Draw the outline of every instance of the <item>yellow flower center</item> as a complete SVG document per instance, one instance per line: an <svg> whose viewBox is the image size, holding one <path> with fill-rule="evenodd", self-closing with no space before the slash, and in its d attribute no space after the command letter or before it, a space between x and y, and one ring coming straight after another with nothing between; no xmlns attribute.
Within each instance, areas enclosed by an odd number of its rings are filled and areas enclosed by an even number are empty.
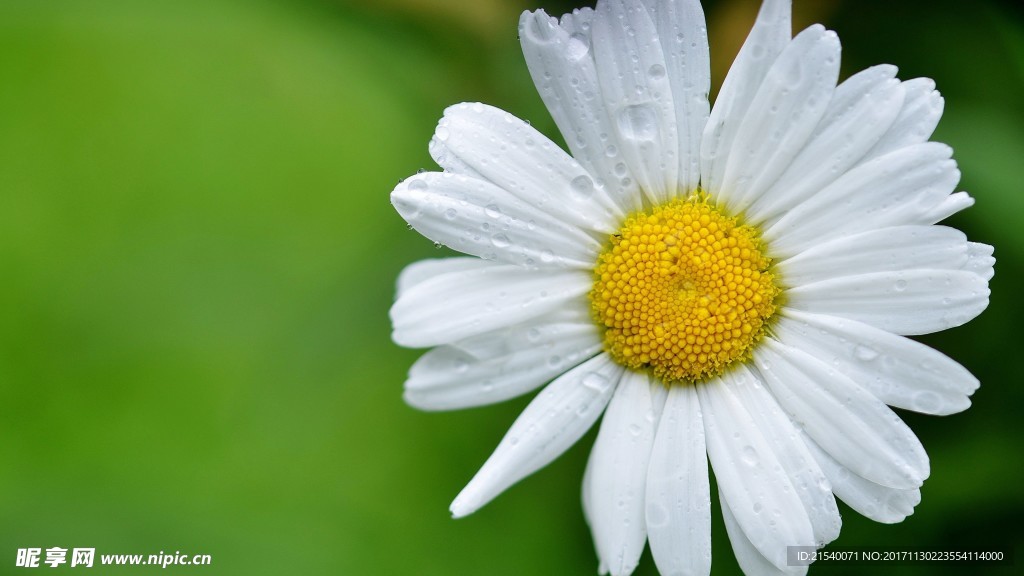
<svg viewBox="0 0 1024 576"><path fill-rule="evenodd" d="M651 369L656 377L669 384L699 382L720 374L735 362L749 359L752 348L761 339L776 308L776 298L780 292L769 269L772 261L765 255L758 230L722 213L699 191L685 199L677 199L627 218L619 233L611 237L611 246L600 255L595 270L596 281L590 295L594 318L604 329L604 347L618 363L633 369Z"/></svg>

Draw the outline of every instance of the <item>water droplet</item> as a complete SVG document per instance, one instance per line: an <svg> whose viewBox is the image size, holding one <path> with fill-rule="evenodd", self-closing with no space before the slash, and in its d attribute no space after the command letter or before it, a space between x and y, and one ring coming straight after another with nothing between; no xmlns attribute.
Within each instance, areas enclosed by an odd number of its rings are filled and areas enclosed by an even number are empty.
<svg viewBox="0 0 1024 576"><path fill-rule="evenodd" d="M631 435L636 437L640 435L642 431L642 429L639 425L633 424L629 426L629 431Z"/></svg>
<svg viewBox="0 0 1024 576"><path fill-rule="evenodd" d="M753 510L755 514L759 514L763 509L763 504L760 502L755 502L753 506Z"/></svg>
<svg viewBox="0 0 1024 576"><path fill-rule="evenodd" d="M895 290L900 292L904 291L907 287L907 282L908 281L900 279L902 280L897 280L894 285Z"/></svg>
<svg viewBox="0 0 1024 576"><path fill-rule="evenodd" d="M442 243L438 242L434 242L433 245L435 249L440 249L444 247L444 246Z"/></svg>
<svg viewBox="0 0 1024 576"><path fill-rule="evenodd" d="M510 239L504 234L496 234L491 237L491 243L497 248L503 248L508 247L511 243Z"/></svg>
<svg viewBox="0 0 1024 576"><path fill-rule="evenodd" d="M935 413L942 407L943 403L941 398L937 393L930 391L922 391L917 393L913 396L912 405L915 410L926 413Z"/></svg>
<svg viewBox="0 0 1024 576"><path fill-rule="evenodd" d="M445 217L449 220L453 220L457 216L457 212L454 208L450 208L445 211Z"/></svg>
<svg viewBox="0 0 1024 576"><path fill-rule="evenodd" d="M648 76L652 79L659 80L665 77L666 73L665 67L659 64L654 64L649 67L648 72Z"/></svg>
<svg viewBox="0 0 1024 576"><path fill-rule="evenodd" d="M574 178L571 182L572 193L581 199L585 199L590 197L594 190L594 184L591 178L585 175L581 175Z"/></svg>
<svg viewBox="0 0 1024 576"><path fill-rule="evenodd" d="M597 372L590 372L583 377L581 381L582 385L596 392L602 393L606 391L610 385L608 378Z"/></svg>
<svg viewBox="0 0 1024 576"><path fill-rule="evenodd" d="M546 249L541 252L541 258L542 262L546 263L550 263L554 261L555 257L554 253L550 249Z"/></svg>
<svg viewBox="0 0 1024 576"><path fill-rule="evenodd" d="M616 146L614 145L608 145L605 150L606 156L610 158L614 157L618 154L618 150Z"/></svg>
<svg viewBox="0 0 1024 576"><path fill-rule="evenodd" d="M741 454L741 458L744 463L749 466L754 466L758 464L759 458L757 451L751 446L745 446L742 450Z"/></svg>
<svg viewBox="0 0 1024 576"><path fill-rule="evenodd" d="M622 136L627 139L645 141L651 141L656 138L658 131L658 114L651 104L639 104L627 106L619 110L617 117L618 128Z"/></svg>
<svg viewBox="0 0 1024 576"><path fill-rule="evenodd" d="M589 49L588 39L584 36L580 34L574 34L570 36L567 48L567 54L570 59L574 61L578 61L587 56Z"/></svg>
<svg viewBox="0 0 1024 576"><path fill-rule="evenodd" d="M423 191L427 189L428 185L425 179L419 178L411 181L408 185L409 190Z"/></svg>
<svg viewBox="0 0 1024 576"><path fill-rule="evenodd" d="M552 355L554 356L549 357L547 362L549 367L553 368L557 368L562 362L560 357L556 355Z"/></svg>
<svg viewBox="0 0 1024 576"><path fill-rule="evenodd" d="M469 367L469 363L465 360L461 358L455 360L453 366L454 370L458 373L463 373L467 371Z"/></svg>
<svg viewBox="0 0 1024 576"><path fill-rule="evenodd" d="M438 126L435 132L435 136L439 141L444 142L449 138L450 134L449 129L444 126Z"/></svg>
<svg viewBox="0 0 1024 576"><path fill-rule="evenodd" d="M532 342L534 342L538 340L540 336L540 331L535 328L530 328L527 333L527 339Z"/></svg>
<svg viewBox="0 0 1024 576"><path fill-rule="evenodd" d="M868 362L875 360L879 356L879 352L870 346L863 344L857 344L854 349L854 354L855 358L861 361Z"/></svg>
<svg viewBox="0 0 1024 576"><path fill-rule="evenodd" d="M500 208L496 204L492 204L485 207L485 213L488 217L493 218L498 218L501 214Z"/></svg>

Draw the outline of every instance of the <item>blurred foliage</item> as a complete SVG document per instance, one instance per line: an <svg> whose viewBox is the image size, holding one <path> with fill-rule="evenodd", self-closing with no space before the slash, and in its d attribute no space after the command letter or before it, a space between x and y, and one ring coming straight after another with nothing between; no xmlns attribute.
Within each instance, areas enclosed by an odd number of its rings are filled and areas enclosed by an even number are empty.
<svg viewBox="0 0 1024 576"><path fill-rule="evenodd" d="M175 0L155 1L0 0L0 387L0 573L12 572L17 547L95 547L99 553L211 553L213 567L169 567L169 574L593 574L597 564L579 505L579 485L592 434L560 459L467 520L451 521L446 506L485 458L528 399L452 414L420 414L401 403L401 382L417 353L391 344L387 315L398 270L416 259L443 254L403 225L386 198L395 181L431 164L425 145L445 105L480 100L505 108L558 138L533 88L515 42L518 12L541 7L556 15L575 6L563 1ZM1009 361L1021 344L1022 307L1014 301L1024 258L1019 166L1024 150L1024 21L1015 2L837 0L796 3L798 28L817 20L838 31L845 45L844 76L879 61L898 64L903 78L930 76L948 98L937 138L952 145L977 206L951 221L976 240L995 244L998 261L990 311L965 327L922 339L966 364L984 382L970 411L947 419L905 414L930 453L933 473L916 513L900 525L882 526L843 508L845 527L837 545L917 545L945 547L1024 543L1018 408L1024 401ZM717 84L757 12L755 1L706 1ZM737 572L720 519L715 517L715 574ZM885 574L959 573L963 568L893 565L877 570ZM817 567L814 573L853 574L852 568ZM655 573L647 555L637 574Z"/></svg>

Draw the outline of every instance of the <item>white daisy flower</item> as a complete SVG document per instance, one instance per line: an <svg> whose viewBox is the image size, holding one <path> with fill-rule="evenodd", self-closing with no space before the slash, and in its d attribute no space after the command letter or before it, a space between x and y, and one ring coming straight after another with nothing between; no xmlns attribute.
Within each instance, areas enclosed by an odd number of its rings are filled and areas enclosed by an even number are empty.
<svg viewBox="0 0 1024 576"><path fill-rule="evenodd" d="M816 24L791 38L790 0L766 0L711 109L709 55L704 15L698 0L599 0L596 9L580 9L557 20L540 11L523 14L518 31L531 75L571 150L571 156L524 121L480 103L449 107L429 146L443 172L417 174L396 187L391 200L404 219L424 236L470 256L417 262L402 272L391 316L397 344L432 348L411 367L404 398L422 410L447 410L498 402L544 386L450 508L456 518L472 513L516 482L554 460L604 415L583 480L583 501L603 573L630 574L647 542L662 574L707 574L711 568L709 462L714 472L724 519L737 560L747 574L804 573L807 567L787 566L787 546L821 546L837 538L841 523L835 496L876 522L899 522L912 512L929 471L929 460L916 436L888 406L941 416L965 410L979 382L957 362L907 337L963 325L987 307L994 250L936 222L974 203L955 187L960 177L949 146L929 141L944 104L930 79L897 80L894 66L871 67L837 85L841 48L836 34Z"/></svg>

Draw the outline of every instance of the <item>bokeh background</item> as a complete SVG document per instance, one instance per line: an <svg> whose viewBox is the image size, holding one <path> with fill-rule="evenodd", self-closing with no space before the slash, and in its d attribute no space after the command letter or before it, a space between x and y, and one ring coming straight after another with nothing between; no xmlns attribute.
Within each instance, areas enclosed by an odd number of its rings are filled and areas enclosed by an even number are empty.
<svg viewBox="0 0 1024 576"><path fill-rule="evenodd" d="M558 15L576 4L559 0L95 0L0 0L0 574L13 573L18 547L95 547L98 554L210 553L212 566L166 568L166 574L516 575L596 573L597 563L579 505L579 485L593 432L563 457L468 519L452 521L447 505L488 455L529 398L451 414L419 414L400 400L404 373L419 353L392 345L387 314L398 270L413 260L445 254L407 228L388 203L388 194L399 178L432 167L426 143L445 105L480 100L507 109L560 140L530 81L515 35L519 12L540 7ZM995 244L998 261L990 309L966 326L922 339L966 364L983 381L969 412L944 418L904 414L932 456L932 473L915 514L899 525L878 525L845 508L841 546L1013 546L1024 551L1020 348L1024 309L1019 305L1024 257L1024 18L1016 0L796 0L796 28L818 21L838 31L844 44L844 76L878 62L898 64L902 78L932 76L947 99L946 113L935 137L952 145L976 207L951 219L975 240ZM716 87L748 30L758 6L754 0L706 0ZM714 574L739 573L719 516L714 517ZM963 574L965 567L886 565L877 574ZM158 568L94 568L94 574L145 574ZM817 566L812 574L855 574L865 568ZM656 573L648 553L636 574ZM1014 568L980 568L971 573L1014 573Z"/></svg>

